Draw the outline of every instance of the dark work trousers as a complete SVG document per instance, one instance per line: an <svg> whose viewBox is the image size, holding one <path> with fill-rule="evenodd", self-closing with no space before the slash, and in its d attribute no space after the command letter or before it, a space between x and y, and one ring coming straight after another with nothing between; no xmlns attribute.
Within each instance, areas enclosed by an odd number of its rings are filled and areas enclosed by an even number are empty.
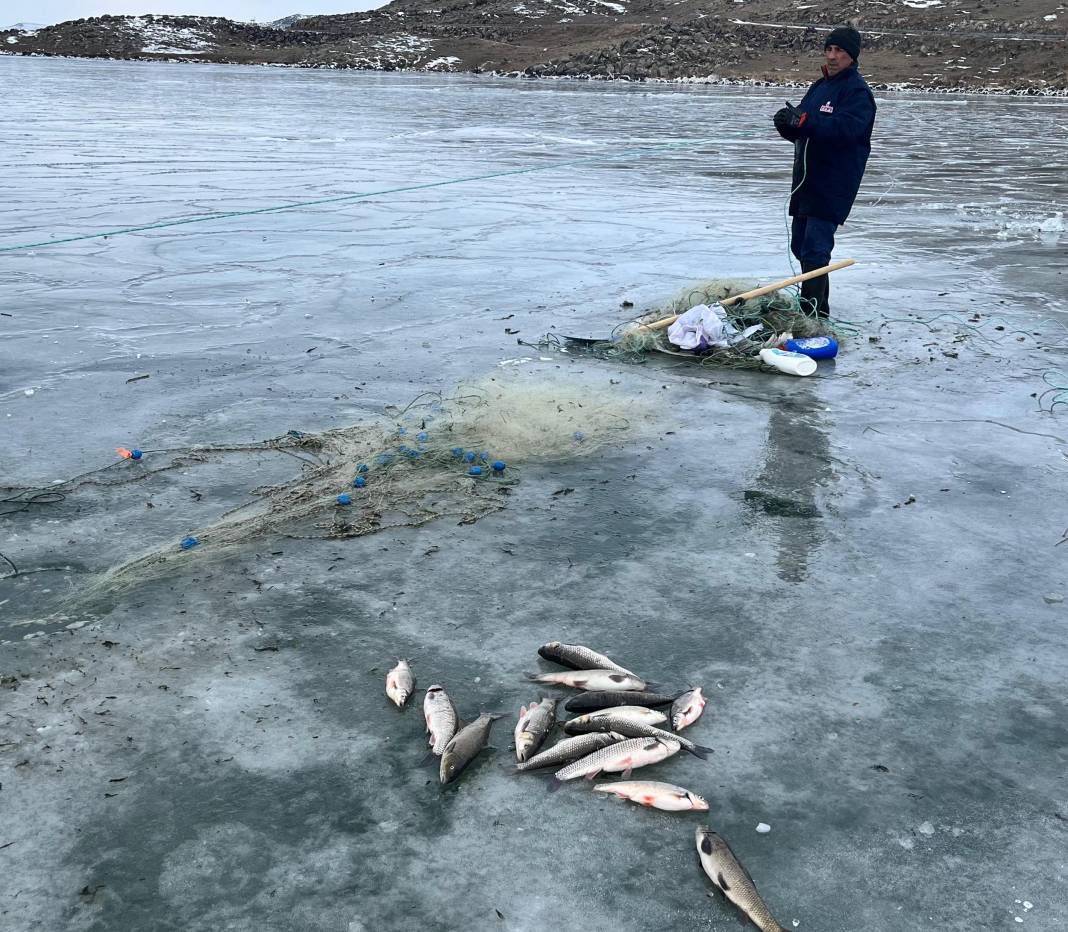
<svg viewBox="0 0 1068 932"><path fill-rule="evenodd" d="M796 216L792 220L791 251L801 264L802 271L806 272L830 264L837 225L830 221L814 217ZM810 313L814 311L822 317L829 317L829 277L825 275L802 283L801 293L802 309Z"/></svg>

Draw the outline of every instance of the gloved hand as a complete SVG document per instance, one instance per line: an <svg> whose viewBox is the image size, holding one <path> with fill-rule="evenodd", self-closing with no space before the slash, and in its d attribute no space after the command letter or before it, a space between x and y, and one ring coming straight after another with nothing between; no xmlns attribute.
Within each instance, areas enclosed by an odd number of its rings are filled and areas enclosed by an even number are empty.
<svg viewBox="0 0 1068 932"><path fill-rule="evenodd" d="M807 114L787 102L785 107L779 110L773 118L774 124L780 135L789 140L793 141L799 138L801 129L807 118Z"/></svg>

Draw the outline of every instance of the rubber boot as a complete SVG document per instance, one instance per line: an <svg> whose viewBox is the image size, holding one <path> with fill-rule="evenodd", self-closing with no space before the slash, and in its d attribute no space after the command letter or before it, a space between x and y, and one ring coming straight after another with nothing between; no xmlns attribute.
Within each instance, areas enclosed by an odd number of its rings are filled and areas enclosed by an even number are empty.
<svg viewBox="0 0 1068 932"><path fill-rule="evenodd" d="M819 277L802 282L800 295L802 311L807 314L815 313L818 317L829 317L828 301L829 283L827 274ZM803 266L801 271L806 272L821 267L817 265L807 267Z"/></svg>

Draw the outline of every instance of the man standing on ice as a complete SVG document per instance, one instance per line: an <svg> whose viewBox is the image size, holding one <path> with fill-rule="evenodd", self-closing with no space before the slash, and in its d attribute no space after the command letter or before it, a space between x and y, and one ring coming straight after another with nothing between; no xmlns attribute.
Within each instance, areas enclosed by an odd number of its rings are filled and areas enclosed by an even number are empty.
<svg viewBox="0 0 1068 932"><path fill-rule="evenodd" d="M774 125L783 138L795 144L792 192L788 211L792 217L791 250L805 272L830 264L836 228L845 222L856 197L870 152L876 107L872 91L856 67L861 47L861 33L850 27L838 27L827 36L824 49L823 76L810 87L798 107L788 104L774 115ZM802 308L828 317L829 278L825 275L802 283Z"/></svg>

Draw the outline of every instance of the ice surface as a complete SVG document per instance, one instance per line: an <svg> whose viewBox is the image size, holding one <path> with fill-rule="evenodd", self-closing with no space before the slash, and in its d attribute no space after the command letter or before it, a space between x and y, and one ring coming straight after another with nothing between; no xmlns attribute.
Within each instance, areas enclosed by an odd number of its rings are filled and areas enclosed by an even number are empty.
<svg viewBox="0 0 1068 932"><path fill-rule="evenodd" d="M770 128L782 91L622 85L2 57L0 81L19 90L0 113L4 191L0 247L161 221L546 166L551 170L0 254L0 467L7 482L40 485L115 461L115 447L172 448L342 427L429 391L488 375L586 381L640 396L663 412L663 434L583 460L525 468L505 511L472 525L444 522L342 542L283 540L136 589L82 617L49 615L97 572L148 547L180 538L302 466L287 456L232 457L109 487L89 485L1 520L0 588L3 824L0 828L0 927L16 929L348 930L499 929L735 930L738 917L711 898L692 855L694 817L614 805L574 786L548 796L540 779L508 776L510 718L494 726L497 746L445 793L420 764L425 738L417 704L400 712L383 695L383 676L399 656L410 657L420 686L443 681L465 713L514 711L537 696L520 678L548 639L589 643L667 685L704 684L710 705L687 735L716 749L709 763L682 754L639 775L684 785L710 800L709 822L734 846L782 923L825 932L993 929L1024 892L1051 929L1068 923L1062 891L1065 607L1042 596L1063 588L1067 421L1037 409L1043 371L1067 367L1065 234L1067 137L1068 101L882 95L873 163L836 253L859 261L833 280L831 307L855 325L838 360L809 380L656 361L634 368L516 346L547 331L595 335L688 282L720 274L765 280L789 273L783 215L790 151ZM690 138L703 145L633 154Z"/></svg>

